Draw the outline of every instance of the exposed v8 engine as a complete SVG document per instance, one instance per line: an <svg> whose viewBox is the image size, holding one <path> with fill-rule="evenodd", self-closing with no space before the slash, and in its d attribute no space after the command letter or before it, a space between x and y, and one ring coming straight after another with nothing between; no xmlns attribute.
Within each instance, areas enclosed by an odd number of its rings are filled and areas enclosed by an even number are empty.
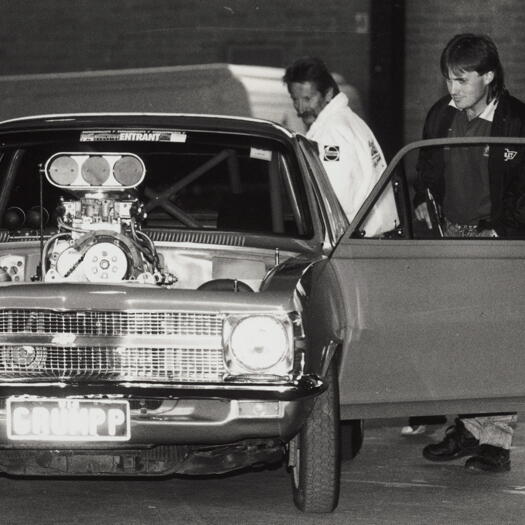
<svg viewBox="0 0 525 525"><path fill-rule="evenodd" d="M74 195L75 199L62 198L56 211L58 230L45 244L42 257L43 277L45 281L75 281L108 282L133 281L152 284L171 284L177 279L164 270L162 262L153 242L139 227L143 216L142 205L135 194L135 188L144 180L145 166L138 156L128 153L99 153L95 154L75 153L60 153L52 156L45 165L45 174L50 183Z"/></svg>

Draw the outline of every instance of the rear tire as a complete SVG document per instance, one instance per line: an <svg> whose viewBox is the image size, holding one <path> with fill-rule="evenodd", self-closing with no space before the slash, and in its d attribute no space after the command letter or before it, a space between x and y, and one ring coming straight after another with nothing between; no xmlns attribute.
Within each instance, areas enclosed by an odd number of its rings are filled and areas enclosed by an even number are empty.
<svg viewBox="0 0 525 525"><path fill-rule="evenodd" d="M312 411L302 428L290 445L290 453L294 456L290 458L293 496L296 507L304 512L319 513L328 513L334 510L338 502L340 486L339 414L339 402L338 381L335 363L332 362L326 375L327 390L315 399Z"/></svg>

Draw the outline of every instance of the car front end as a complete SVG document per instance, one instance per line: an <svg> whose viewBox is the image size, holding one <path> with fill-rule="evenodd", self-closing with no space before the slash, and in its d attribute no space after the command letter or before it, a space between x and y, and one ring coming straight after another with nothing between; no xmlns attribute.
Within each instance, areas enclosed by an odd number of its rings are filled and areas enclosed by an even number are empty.
<svg viewBox="0 0 525 525"><path fill-rule="evenodd" d="M297 285L303 270L320 255L306 204L308 197L288 134L273 125L215 118L123 117L57 117L5 123L1 164L3 192L0 235L0 471L12 474L89 475L220 473L256 464L281 461L287 443L297 434L312 408L314 398L324 390L320 365L310 365Z"/></svg>
<svg viewBox="0 0 525 525"><path fill-rule="evenodd" d="M46 285L18 285L5 288L0 313L0 382L2 393L0 416L0 443L4 450L55 450L56 458L72 457L75 449L83 450L109 448L112 456L120 456L126 448L150 450L156 446L191 445L198 448L233 443L238 450L243 440L249 449L250 440L275 440L273 454L298 431L311 406L311 399L323 389L322 381L302 369L305 359L300 348L304 335L299 314L286 309L285 297L246 295L234 305L227 299L229 294L153 289L144 287L100 286L63 283ZM102 462L97 472L92 457L89 462L70 461L72 473L86 473L81 464L92 473L122 474L123 461ZM189 454L182 463L166 465L165 472L191 472ZM3 463L3 470L28 469L20 460L17 465ZM240 466L231 461L226 465L212 468L228 470ZM260 447L254 453L254 463L262 460Z"/></svg>

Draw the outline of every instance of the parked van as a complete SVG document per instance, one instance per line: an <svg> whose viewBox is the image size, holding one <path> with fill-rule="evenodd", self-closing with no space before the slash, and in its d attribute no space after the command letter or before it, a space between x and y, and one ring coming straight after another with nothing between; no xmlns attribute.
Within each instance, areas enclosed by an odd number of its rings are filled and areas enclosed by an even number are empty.
<svg viewBox="0 0 525 525"><path fill-rule="evenodd" d="M152 112L221 114L262 118L278 122L298 131L304 131L303 123L296 115L286 88L282 81L284 68L221 64L202 64L197 65L115 70L4 76L0 78L0 120L40 114L92 112ZM335 75L341 89L349 97L350 105L357 113L363 115L362 103L356 89L346 83L342 77Z"/></svg>

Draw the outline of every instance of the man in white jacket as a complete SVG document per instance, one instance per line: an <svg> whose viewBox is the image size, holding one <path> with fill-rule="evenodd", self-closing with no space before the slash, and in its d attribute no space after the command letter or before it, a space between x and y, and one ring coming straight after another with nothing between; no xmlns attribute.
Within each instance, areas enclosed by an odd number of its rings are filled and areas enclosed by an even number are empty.
<svg viewBox="0 0 525 525"><path fill-rule="evenodd" d="M320 157L329 179L344 211L350 223L386 167L386 163L381 148L369 127L348 105L348 98L340 91L336 82L324 63L316 58L306 57L298 60L286 69L283 80L286 84L298 116L302 119L308 131L306 136L317 143ZM394 229L399 224L393 193L391 188L384 192L375 206L374 211L362 227L367 237L374 236Z"/></svg>

